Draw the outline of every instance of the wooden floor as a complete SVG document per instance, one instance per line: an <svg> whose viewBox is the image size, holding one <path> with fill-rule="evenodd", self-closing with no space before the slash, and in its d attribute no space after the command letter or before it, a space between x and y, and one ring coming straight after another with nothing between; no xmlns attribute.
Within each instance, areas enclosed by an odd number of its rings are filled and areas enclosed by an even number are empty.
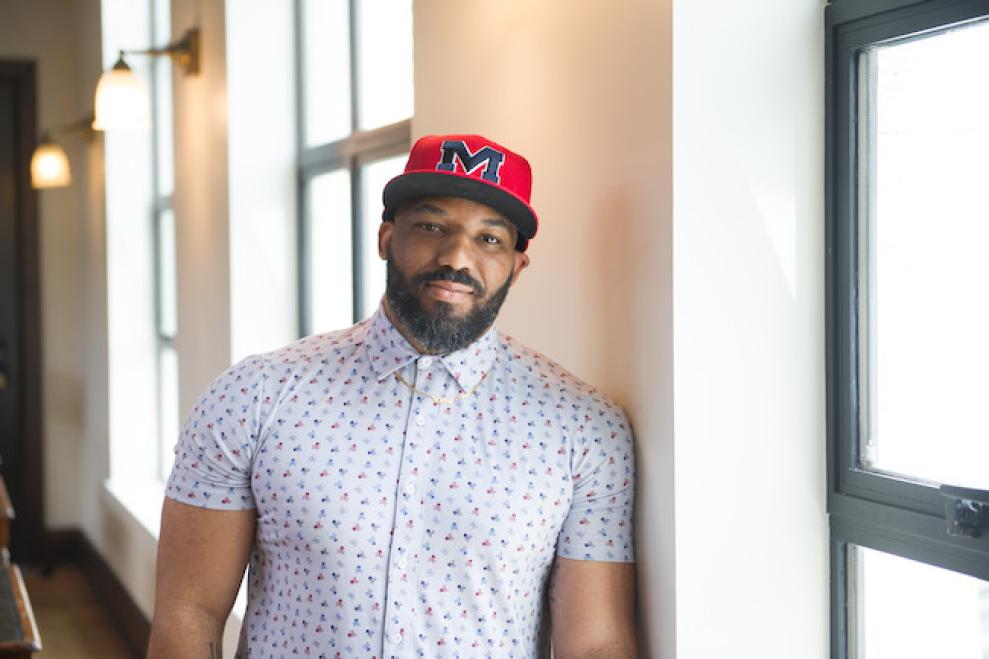
<svg viewBox="0 0 989 659"><path fill-rule="evenodd" d="M36 618L43 645L43 651L35 656L44 659L133 659L120 636L115 631L107 614L99 604L80 570L71 564L57 566L51 576L45 576L36 570L29 568L23 570L27 589Z"/></svg>

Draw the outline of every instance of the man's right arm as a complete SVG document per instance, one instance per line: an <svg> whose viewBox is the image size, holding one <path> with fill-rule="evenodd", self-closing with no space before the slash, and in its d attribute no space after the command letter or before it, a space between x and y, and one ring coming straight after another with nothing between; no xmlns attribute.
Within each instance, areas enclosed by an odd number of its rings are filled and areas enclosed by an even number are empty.
<svg viewBox="0 0 989 659"><path fill-rule="evenodd" d="M154 617L149 645L148 659L183 659L187 657L199 659L212 659L221 657L223 628L241 583L254 539L257 510L210 510L188 505L166 498L163 507L157 559L157 581Z"/></svg>

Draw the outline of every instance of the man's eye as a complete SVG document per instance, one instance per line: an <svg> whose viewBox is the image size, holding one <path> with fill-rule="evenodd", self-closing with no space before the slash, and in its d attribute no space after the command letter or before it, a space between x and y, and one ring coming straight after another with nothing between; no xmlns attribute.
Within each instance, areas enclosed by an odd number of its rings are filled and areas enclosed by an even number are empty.
<svg viewBox="0 0 989 659"><path fill-rule="evenodd" d="M434 232L440 229L439 225L431 223L420 223L416 226L426 231Z"/></svg>
<svg viewBox="0 0 989 659"><path fill-rule="evenodd" d="M484 234L480 238L483 242L489 245L496 245L501 243L501 241L498 237L488 234Z"/></svg>

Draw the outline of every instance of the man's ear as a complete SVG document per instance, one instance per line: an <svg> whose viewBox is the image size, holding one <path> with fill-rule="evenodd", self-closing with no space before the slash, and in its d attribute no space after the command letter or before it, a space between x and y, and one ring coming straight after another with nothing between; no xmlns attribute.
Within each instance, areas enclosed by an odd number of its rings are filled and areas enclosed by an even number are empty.
<svg viewBox="0 0 989 659"><path fill-rule="evenodd" d="M383 220L379 228L378 239L378 246L379 256L382 260L386 260L389 250L390 243L395 226L395 221L391 221Z"/></svg>
<svg viewBox="0 0 989 659"><path fill-rule="evenodd" d="M530 261L528 255L522 252L516 251L514 255L515 263L512 278L512 285L514 286L522 270L528 266Z"/></svg>

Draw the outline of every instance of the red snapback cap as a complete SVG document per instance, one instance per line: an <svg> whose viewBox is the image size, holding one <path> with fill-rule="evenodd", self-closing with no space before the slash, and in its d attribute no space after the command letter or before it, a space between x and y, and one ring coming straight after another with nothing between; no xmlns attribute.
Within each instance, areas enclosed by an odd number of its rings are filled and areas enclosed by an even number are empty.
<svg viewBox="0 0 989 659"><path fill-rule="evenodd" d="M393 221L396 208L403 202L416 197L437 195L454 196L469 199L488 206L500 212L516 226L519 233L515 248L524 252L537 231L538 220L535 212L529 204L531 195L531 167L524 157L484 137L477 135L429 135L421 138L413 145L404 172L387 183L383 191L384 210L382 216L385 221Z"/></svg>

